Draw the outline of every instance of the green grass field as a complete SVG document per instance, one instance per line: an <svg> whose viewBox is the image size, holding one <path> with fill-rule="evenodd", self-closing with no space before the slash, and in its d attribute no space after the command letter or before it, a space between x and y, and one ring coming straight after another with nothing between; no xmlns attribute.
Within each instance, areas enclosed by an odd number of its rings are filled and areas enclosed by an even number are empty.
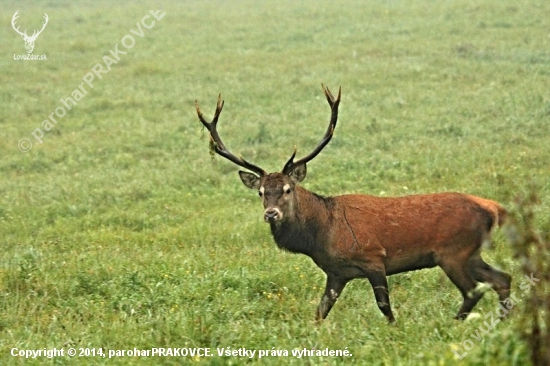
<svg viewBox="0 0 550 366"><path fill-rule="evenodd" d="M0 357L1 365L84 364L212 364L501 365L526 365L530 359L514 314L475 341L472 337L497 305L497 296L489 291L475 309L481 317L463 322L452 320L463 298L439 268L390 276L390 295L397 324L391 327L379 311L368 281L351 281L323 325L314 324L315 310L324 288L325 275L309 258L278 251L264 222L258 195L241 184L235 165L209 154L207 136L196 116L194 102L197 98L206 116L212 117L219 92L225 100L219 131L230 150L271 171L279 171L297 145L299 156L312 150L326 129L330 111L320 85L342 89L339 123L333 140L311 164L303 186L322 195L357 193L391 196L442 191L459 191L494 199L513 211L515 198L536 187L542 200L536 213L540 225L550 221L550 3L546 1L472 0L444 1L164 1L161 20L149 13L160 8L153 2L116 3L55 0L43 3L8 0L2 4L0 35ZM12 349L33 350L71 347L110 350L166 348L210 348L214 357L68 357L25 359L11 355ZM218 357L216 348L260 350L347 349L351 357ZM522 276L503 232L496 232L494 249L485 251L486 261L514 275L513 291L518 294ZM39 29L45 12L50 22L36 41L34 55L47 54L47 61L14 61L14 55L26 54L23 41L9 23L18 9L20 29ZM87 91L69 110L62 102L81 86ZM106 70L104 55L114 59L109 71L95 76L92 69L98 63ZM472 347L460 361L466 339ZM93 74L92 88L82 79ZM110 54L118 43L118 60ZM521 302L512 313L521 314Z"/></svg>

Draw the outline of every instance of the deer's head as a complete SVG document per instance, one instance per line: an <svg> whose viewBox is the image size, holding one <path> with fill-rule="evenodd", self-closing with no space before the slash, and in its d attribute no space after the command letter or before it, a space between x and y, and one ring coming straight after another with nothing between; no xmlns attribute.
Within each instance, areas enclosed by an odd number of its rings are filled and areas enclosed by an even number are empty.
<svg viewBox="0 0 550 366"><path fill-rule="evenodd" d="M304 180L307 172L306 163L316 157L331 139L337 122L339 105L341 94L341 87L336 99L328 88L323 86L324 92L332 111L329 125L325 134L315 149L302 159L295 161L296 149L284 166L281 172L270 173L240 157L233 155L225 146L217 132L217 124L219 116L223 108L224 102L219 95L215 115L209 123L201 112L197 101L196 108L199 119L209 132L211 146L216 153L251 172L239 171L240 179L247 188L257 190L264 207L264 221L269 222L278 222L290 216L294 209L296 184Z"/></svg>
<svg viewBox="0 0 550 366"><path fill-rule="evenodd" d="M16 11L12 18L11 23L13 28L23 39L25 43L25 47L29 55L33 51L35 44L36 39L45 28L47 24L49 19L46 13L44 16L45 22L43 22L42 29L38 30L34 30L32 35L30 36L27 35L26 30L23 32L19 31L19 26L16 27L16 20L19 16L18 15L18 11Z"/></svg>

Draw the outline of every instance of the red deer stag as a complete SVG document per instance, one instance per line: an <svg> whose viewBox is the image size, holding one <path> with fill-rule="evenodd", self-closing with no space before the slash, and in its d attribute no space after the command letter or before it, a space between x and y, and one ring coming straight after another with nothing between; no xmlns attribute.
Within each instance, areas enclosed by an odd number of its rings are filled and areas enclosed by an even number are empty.
<svg viewBox="0 0 550 366"><path fill-rule="evenodd" d="M258 191L264 207L264 219L270 226L275 242L281 249L309 256L327 274L326 287L315 314L318 321L326 317L347 283L354 278L367 278L372 286L378 307L390 323L395 321L390 305L387 280L386 276L408 271L440 266L460 291L464 300L456 318L464 319L484 294L476 288L477 281L488 283L498 294L501 302L505 302L510 293L511 276L488 265L480 255L482 243L487 240L493 227L502 224L507 212L496 202L475 196L458 193L439 193L386 198L358 194L326 197L315 194L297 185L306 177L306 164L318 155L331 139L336 125L341 94L341 87L336 98L323 86L332 113L328 128L318 146L308 155L295 162L296 148L281 172L269 173L230 152L222 141L217 130L217 123L224 104L219 95L215 115L210 123L204 118L196 101L196 108L199 119L209 132L212 145L216 153L253 173L238 171L245 186Z"/></svg>

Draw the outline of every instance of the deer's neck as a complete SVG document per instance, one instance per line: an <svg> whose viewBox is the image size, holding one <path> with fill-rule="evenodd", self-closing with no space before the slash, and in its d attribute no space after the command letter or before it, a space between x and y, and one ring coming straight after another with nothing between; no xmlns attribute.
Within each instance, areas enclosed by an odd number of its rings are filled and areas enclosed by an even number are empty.
<svg viewBox="0 0 550 366"><path fill-rule="evenodd" d="M292 212L288 217L280 222L271 223L271 230L275 241L280 248L296 253L302 253L310 256L315 253L324 249L324 244L329 233L332 216L331 212L335 203L333 198L320 196L296 185L295 192L295 200Z"/></svg>

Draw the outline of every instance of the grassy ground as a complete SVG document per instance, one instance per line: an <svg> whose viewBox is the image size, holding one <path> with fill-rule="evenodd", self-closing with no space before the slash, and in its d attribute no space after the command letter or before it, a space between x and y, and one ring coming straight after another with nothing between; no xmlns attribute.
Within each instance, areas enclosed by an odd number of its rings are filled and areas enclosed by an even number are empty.
<svg viewBox="0 0 550 366"><path fill-rule="evenodd" d="M194 99L199 99L206 115L212 116L218 92L226 101L219 128L230 149L270 171L280 170L296 144L302 154L313 149L324 130L330 113L319 84L343 88L340 121L331 144L308 167L307 188L325 196L356 192L388 196L441 191L460 191L495 199L512 209L514 198L534 185L540 192L539 221L549 222L550 24L550 3L539 1L315 1L299 2L211 1L163 2L163 19L145 18L142 38L136 24L156 6L145 1L125 4L52 1L45 3L3 1L0 55L0 364L73 364L69 357L24 360L10 355L11 349L100 348L107 350L149 349L155 347L204 347L258 350L347 349L353 357L308 357L308 364L455 365L525 365L529 357L513 316L477 340L472 337L497 305L497 297L489 292L475 309L482 317L461 323L452 320L462 297L439 268L390 277L390 292L398 325L389 327L377 308L368 282L356 280L349 285L324 324L316 326L312 319L324 285L324 274L306 257L279 252L261 218L262 209L256 195L241 184L234 166L220 158L210 159L207 140L194 111ZM302 364L304 360L291 357L212 357L115 358L85 357L77 361L92 364L243 364ZM47 131L43 123L83 82L83 78L118 44L120 61L83 88L88 92ZM44 11L50 22L35 43L34 55L47 54L47 61L15 61L13 55L25 54L24 43L8 24L17 9L22 30L38 28ZM522 278L503 233L498 232L494 249L485 253L487 261L513 274L516 294ZM127 49L121 45L125 36L134 36L135 44ZM461 361L452 350L463 355L467 338L473 345Z"/></svg>

